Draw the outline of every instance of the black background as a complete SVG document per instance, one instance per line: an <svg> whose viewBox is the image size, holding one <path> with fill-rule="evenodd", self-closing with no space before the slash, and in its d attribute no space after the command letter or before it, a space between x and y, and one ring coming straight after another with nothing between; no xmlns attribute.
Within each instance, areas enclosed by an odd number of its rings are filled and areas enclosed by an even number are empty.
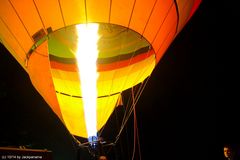
<svg viewBox="0 0 240 160"><path fill-rule="evenodd" d="M227 142L234 143L238 143L238 133L236 127L238 123L238 115L235 95L230 88L234 88L233 75L229 73L227 58L235 50L227 45L230 39L229 34L225 33L226 28L229 32L236 27L229 27L231 24L230 18L237 12L231 10L225 15L223 11L221 15L222 24L217 25L217 15L216 10L217 6L214 2L203 1L198 10L173 42L155 69L142 95L137 104L137 110L139 134L140 138L142 159L168 159L172 160L179 159L202 159L219 159L222 155L222 145ZM72 140L66 129L49 108L43 99L33 87L27 74L2 45L0 51L0 72L1 76L0 83L0 112L1 116L0 120L1 124L0 146L13 146L26 145L30 148L45 148L53 151L54 160L71 160L76 158L76 149L74 148ZM225 39L220 39L225 36L229 38ZM217 43L218 38L222 43ZM229 6L222 5L226 8ZM236 71L234 75L238 75Z"/></svg>

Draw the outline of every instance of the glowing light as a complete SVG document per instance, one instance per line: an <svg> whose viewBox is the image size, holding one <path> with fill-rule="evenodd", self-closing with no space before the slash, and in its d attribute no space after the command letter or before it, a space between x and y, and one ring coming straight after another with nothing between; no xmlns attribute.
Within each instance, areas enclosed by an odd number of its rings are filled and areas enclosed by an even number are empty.
<svg viewBox="0 0 240 160"><path fill-rule="evenodd" d="M96 126L97 122L96 113L97 88L96 83L98 76L96 64L98 53L97 43L99 38L98 33L98 24L81 24L76 26L77 31L78 35L77 54L76 55L78 63L78 69L79 69L81 85L83 101L85 118L86 125L88 136L89 137L93 136L97 136L97 130Z"/></svg>

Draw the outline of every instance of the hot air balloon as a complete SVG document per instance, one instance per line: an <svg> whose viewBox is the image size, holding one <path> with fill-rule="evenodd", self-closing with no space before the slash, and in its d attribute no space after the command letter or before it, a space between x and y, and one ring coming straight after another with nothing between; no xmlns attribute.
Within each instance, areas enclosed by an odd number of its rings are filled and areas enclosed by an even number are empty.
<svg viewBox="0 0 240 160"><path fill-rule="evenodd" d="M194 13L200 4L202 0L104 0L100 1L86 0L1 0L0 4L0 41L23 67L28 74L33 85L40 94L63 123L72 135L89 139L89 141L93 141L97 138L100 131L104 127L112 113L121 101L121 95L124 91L144 82L151 74L157 64L174 39L186 24Z"/></svg>

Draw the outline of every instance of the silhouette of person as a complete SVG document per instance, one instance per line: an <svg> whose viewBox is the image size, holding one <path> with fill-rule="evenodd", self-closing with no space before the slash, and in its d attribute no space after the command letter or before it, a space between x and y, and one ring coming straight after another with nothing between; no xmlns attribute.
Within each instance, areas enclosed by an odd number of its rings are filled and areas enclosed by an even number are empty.
<svg viewBox="0 0 240 160"><path fill-rule="evenodd" d="M235 160L236 157L235 154L236 151L235 151L233 146L231 145L224 145L223 152L224 150L224 156L225 160Z"/></svg>

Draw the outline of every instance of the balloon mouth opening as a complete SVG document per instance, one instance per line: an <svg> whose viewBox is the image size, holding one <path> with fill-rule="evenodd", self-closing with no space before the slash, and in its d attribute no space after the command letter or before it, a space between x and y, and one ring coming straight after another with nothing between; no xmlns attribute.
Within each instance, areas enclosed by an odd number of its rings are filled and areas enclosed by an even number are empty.
<svg viewBox="0 0 240 160"><path fill-rule="evenodd" d="M36 49L46 42L50 45L50 48L60 46L61 50L57 51L49 52L49 56L56 56L62 63L64 59L68 59L66 63L72 64L70 63L77 63L76 59L71 56L73 50L76 50L76 43L77 35L76 30L77 26L88 26L99 25L99 36L104 37L100 39L100 43L98 44L100 56L97 61L99 65L104 65L110 62L114 62L118 60L127 60L131 57L136 56L144 52L146 52L152 49L153 50L151 43L142 35L136 31L121 25L108 23L98 22L93 22L89 23L82 23L70 25L65 27L54 30L50 27L45 30L41 29L33 35L34 43L27 53L26 61L26 65L32 54ZM139 43L134 47L136 47L132 53L129 46L133 45L129 43ZM114 56L109 56L112 50ZM119 49L116 45L122 46ZM54 44L50 42L55 41ZM109 47L111 49L105 49ZM68 55L63 55L62 53L66 54ZM55 57L49 57L50 59ZM114 34L115 38L112 37ZM111 40L112 42L108 41Z"/></svg>

